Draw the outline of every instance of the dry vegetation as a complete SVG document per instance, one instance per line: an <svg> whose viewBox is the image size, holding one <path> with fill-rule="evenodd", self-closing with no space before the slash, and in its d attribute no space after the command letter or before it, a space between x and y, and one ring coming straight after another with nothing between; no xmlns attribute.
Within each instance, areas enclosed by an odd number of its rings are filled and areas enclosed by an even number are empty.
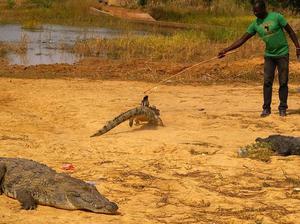
<svg viewBox="0 0 300 224"><path fill-rule="evenodd" d="M73 48L73 51L81 55L90 56L102 56L104 55L109 58L127 60L135 58L136 59L140 59L158 61L164 61L184 63L196 62L216 56L221 49L227 46L231 42L226 42L224 43L211 41L204 33L182 32L171 36L151 35L140 37L133 35L123 37L116 39L97 39L77 42ZM247 45L240 49L234 58L247 58L259 55L263 52L263 45L255 39L250 41Z"/></svg>
<svg viewBox="0 0 300 224"><path fill-rule="evenodd" d="M265 143L253 143L253 144L245 146L238 151L238 156L244 158L248 158L265 162L270 162L272 156L275 154L273 150L272 149L272 145Z"/></svg>
<svg viewBox="0 0 300 224"><path fill-rule="evenodd" d="M20 42L16 43L6 43L0 42L0 57L2 57L8 53L9 52L15 52L19 54L25 54L28 48L28 39L26 35L22 35L21 38Z"/></svg>

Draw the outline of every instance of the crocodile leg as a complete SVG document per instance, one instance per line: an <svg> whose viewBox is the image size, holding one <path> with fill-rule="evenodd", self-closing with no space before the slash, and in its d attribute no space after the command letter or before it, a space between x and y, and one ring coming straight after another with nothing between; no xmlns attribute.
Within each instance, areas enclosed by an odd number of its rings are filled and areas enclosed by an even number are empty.
<svg viewBox="0 0 300 224"><path fill-rule="evenodd" d="M140 125L140 121L137 119L135 119L135 126L139 126Z"/></svg>
<svg viewBox="0 0 300 224"><path fill-rule="evenodd" d="M131 118L129 120L129 126L132 127L133 125L134 120L135 119Z"/></svg>
<svg viewBox="0 0 300 224"><path fill-rule="evenodd" d="M2 187L2 181L3 181L6 170L6 166L5 165L0 163L0 196L3 192Z"/></svg>
<svg viewBox="0 0 300 224"><path fill-rule="evenodd" d="M27 190L21 189L16 191L16 198L21 204L21 208L27 210L31 210L36 209L37 205L37 204L32 196Z"/></svg>
<svg viewBox="0 0 300 224"><path fill-rule="evenodd" d="M158 125L161 126L165 126L161 118L159 116L158 118Z"/></svg>

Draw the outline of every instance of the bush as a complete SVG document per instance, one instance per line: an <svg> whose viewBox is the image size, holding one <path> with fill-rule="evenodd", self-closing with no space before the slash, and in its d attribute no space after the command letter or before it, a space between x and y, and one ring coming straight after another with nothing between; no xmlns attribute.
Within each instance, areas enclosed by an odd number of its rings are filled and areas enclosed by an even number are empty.
<svg viewBox="0 0 300 224"><path fill-rule="evenodd" d="M15 5L16 4L15 0L7 0L7 5L9 9L12 9Z"/></svg>

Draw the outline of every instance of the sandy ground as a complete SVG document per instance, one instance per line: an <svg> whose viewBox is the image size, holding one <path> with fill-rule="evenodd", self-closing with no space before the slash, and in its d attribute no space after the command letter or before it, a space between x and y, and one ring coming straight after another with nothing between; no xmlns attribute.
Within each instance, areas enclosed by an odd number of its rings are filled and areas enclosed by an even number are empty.
<svg viewBox="0 0 300 224"><path fill-rule="evenodd" d="M68 211L40 205L36 211L22 211L18 202L5 196L0 196L0 223L54 223L58 224L77 223L239 223L300 223L300 195L292 190L296 187L300 187L300 158L296 156L284 157L273 156L270 164L245 158L237 158L236 153L238 148L254 142L255 138L277 133L296 136L300 136L300 94L295 90L300 86L292 85L289 100L290 109L287 118L279 118L277 110L277 85L275 85L273 103L273 115L263 119L259 117L261 109L261 86L245 84L229 85L191 86L187 85L163 86L150 94L150 102L161 110L161 116L166 126L155 129L148 129L141 127L130 128L126 122L101 137L92 138L88 137L94 133L113 117L137 105L143 97L143 91L153 85L149 83L124 81L101 81L82 79L26 79L0 78L0 156L29 158L46 164L59 172L67 172L62 170L62 163L72 163L76 169L70 175L88 181L94 181L102 194L119 205L120 215L112 216L80 211Z"/></svg>

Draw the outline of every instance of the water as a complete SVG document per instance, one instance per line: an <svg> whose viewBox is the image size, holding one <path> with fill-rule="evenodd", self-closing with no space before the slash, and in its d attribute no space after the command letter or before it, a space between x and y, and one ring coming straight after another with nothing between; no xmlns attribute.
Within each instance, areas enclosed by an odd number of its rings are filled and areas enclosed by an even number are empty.
<svg viewBox="0 0 300 224"><path fill-rule="evenodd" d="M19 43L23 37L28 41L28 51L24 54L19 54L11 52L6 55L11 64L30 65L45 64L66 63L71 64L77 61L82 57L62 49L62 46L73 45L76 41L94 38L116 38L123 34L118 30L102 28L84 28L56 25L43 25L41 29L32 30L22 29L20 25L0 25L0 41L12 43Z"/></svg>

